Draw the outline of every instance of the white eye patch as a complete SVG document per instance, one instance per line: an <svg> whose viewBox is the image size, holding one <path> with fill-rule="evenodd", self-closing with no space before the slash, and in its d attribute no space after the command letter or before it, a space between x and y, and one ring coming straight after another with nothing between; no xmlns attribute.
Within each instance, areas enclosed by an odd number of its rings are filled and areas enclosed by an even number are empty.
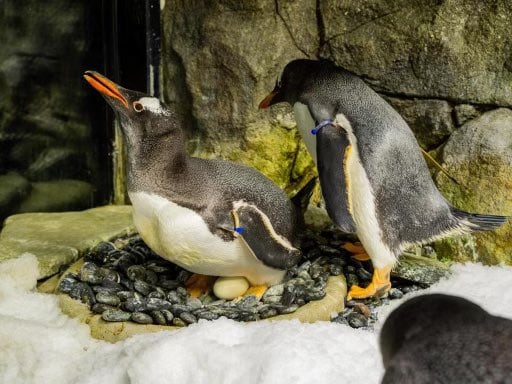
<svg viewBox="0 0 512 384"><path fill-rule="evenodd" d="M159 99L158 99L154 97L143 97L138 100L138 101L144 108L146 110L150 111L155 114L160 115L169 115L168 111L162 107L161 103L160 103Z"/></svg>

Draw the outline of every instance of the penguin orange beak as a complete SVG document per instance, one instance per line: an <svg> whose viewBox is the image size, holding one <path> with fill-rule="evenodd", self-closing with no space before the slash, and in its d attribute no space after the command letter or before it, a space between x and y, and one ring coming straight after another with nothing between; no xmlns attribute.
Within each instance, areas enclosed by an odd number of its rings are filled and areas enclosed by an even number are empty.
<svg viewBox="0 0 512 384"><path fill-rule="evenodd" d="M121 93L119 89L119 86L104 76L94 71L86 71L83 75L85 79L92 87L98 91L103 95L119 100L128 109L128 102L126 99Z"/></svg>
<svg viewBox="0 0 512 384"><path fill-rule="evenodd" d="M274 90L261 101L259 105L259 109L265 109L272 105L273 104L273 100L277 93L277 92L278 91Z"/></svg>

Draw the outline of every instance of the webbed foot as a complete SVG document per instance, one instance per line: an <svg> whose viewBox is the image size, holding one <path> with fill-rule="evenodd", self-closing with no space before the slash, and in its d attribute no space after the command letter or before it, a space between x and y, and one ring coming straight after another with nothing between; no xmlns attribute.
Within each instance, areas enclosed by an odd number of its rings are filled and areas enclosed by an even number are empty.
<svg viewBox="0 0 512 384"><path fill-rule="evenodd" d="M362 299L374 296L377 297L382 297L390 290L391 286L390 277L391 267L384 267L379 269L377 268L374 269L372 280L366 288L362 288L353 284L347 296L347 300L356 299Z"/></svg>
<svg viewBox="0 0 512 384"><path fill-rule="evenodd" d="M360 242L358 242L352 243L348 242L346 243L341 247L354 255L351 255L352 258L358 261L368 261L371 259L370 258L366 251Z"/></svg>
<svg viewBox="0 0 512 384"><path fill-rule="evenodd" d="M265 292L267 291L268 287L268 286L263 284L263 285L252 286L244 293L244 297L252 295L256 296L259 299L257 300L261 299Z"/></svg>
<svg viewBox="0 0 512 384"><path fill-rule="evenodd" d="M196 298L202 295L207 295L212 291L216 278L215 276L210 276L198 274L194 274L189 277L185 283L185 286L188 292L192 297Z"/></svg>

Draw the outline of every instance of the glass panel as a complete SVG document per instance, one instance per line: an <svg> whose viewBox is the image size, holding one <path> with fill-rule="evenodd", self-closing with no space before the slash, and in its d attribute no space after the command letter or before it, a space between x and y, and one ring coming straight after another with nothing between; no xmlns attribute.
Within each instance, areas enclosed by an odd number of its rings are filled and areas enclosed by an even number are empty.
<svg viewBox="0 0 512 384"><path fill-rule="evenodd" d="M92 96L82 78L83 70L89 67L102 68L101 17L101 5L89 5L87 1L72 1L62 0L36 1L2 0L0 8L0 108L0 221L11 213L37 211L57 211L82 209L107 202L110 194L111 166L108 159L110 134L105 127L105 115L98 99Z"/></svg>

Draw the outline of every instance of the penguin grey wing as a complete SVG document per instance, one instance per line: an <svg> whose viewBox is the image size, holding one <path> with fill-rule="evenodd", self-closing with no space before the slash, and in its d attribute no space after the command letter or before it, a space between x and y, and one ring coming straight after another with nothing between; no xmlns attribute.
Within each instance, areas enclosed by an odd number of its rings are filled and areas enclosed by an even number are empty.
<svg viewBox="0 0 512 384"><path fill-rule="evenodd" d="M267 266L279 269L285 269L297 264L301 257L301 253L299 249L295 248L289 241L281 236L276 232L267 216L255 206L245 203L241 203L236 205L232 212L235 225L235 231L239 233L241 238L257 259L261 261Z"/></svg>
<svg viewBox="0 0 512 384"><path fill-rule="evenodd" d="M336 125L327 125L317 132L317 165L321 188L324 199L329 216L338 227L343 231L347 233L356 233L356 227L350 209L347 180L345 172L345 159L349 150L350 144L346 132L340 127Z"/></svg>

